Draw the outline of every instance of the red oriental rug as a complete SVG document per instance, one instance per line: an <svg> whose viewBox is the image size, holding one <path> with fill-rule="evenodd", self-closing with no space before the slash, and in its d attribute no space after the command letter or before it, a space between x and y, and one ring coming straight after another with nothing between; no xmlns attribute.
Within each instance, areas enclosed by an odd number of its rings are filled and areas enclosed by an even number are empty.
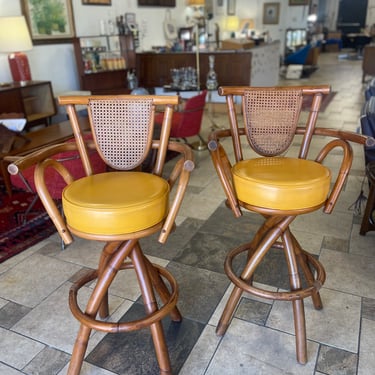
<svg viewBox="0 0 375 375"><path fill-rule="evenodd" d="M30 213L25 217L26 211L36 195L25 192L14 192L11 198L0 190L0 263L21 252L33 245L48 237L56 231L55 227L45 211L43 206L39 200L34 205Z"/></svg>

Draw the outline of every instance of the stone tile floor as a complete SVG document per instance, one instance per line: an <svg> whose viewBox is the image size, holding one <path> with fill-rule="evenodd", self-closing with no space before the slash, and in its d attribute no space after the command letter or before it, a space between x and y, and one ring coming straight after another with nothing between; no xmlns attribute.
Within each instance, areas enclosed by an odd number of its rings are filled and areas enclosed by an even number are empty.
<svg viewBox="0 0 375 375"><path fill-rule="evenodd" d="M142 241L144 249L153 261L165 266L175 275L180 287L179 307L185 319L180 325L165 319L164 325L174 372L181 375L256 374L290 374L365 375L375 373L375 231L363 236L358 235L362 215L349 208L357 199L363 185L365 192L363 151L361 146L354 145L355 160L345 189L332 215L318 212L298 218L293 224L293 231L304 247L320 258L327 272L327 280L321 292L325 309L317 311L312 308L310 300L305 301L309 360L305 366L296 363L291 304L243 297L225 337L220 338L215 335L215 328L229 292L229 282L223 270L223 261L228 250L247 240L260 223L260 218L250 213L239 219L234 219L231 212L223 206L224 196L207 151L196 152L197 163L178 222L178 227L166 245L155 244L155 237ZM78 327L77 323L70 313L67 301L69 287L83 270L96 267L100 251L100 244L78 239L65 250L61 252L59 238L55 235L0 265L0 374L65 374ZM355 131L359 124L359 116L364 100L364 86L361 82L361 61L341 60L334 52L320 55L320 67L309 79L280 81L280 85L329 83L337 94L319 120L319 126ZM81 373L85 375L138 374L158 374L149 332L145 330L128 334L106 335L96 332L92 335L86 359ZM142 311L134 275L128 272L122 272L111 287L110 302L111 320L130 319ZM279 252L270 252L266 263L257 272L255 281L267 288L286 288L285 279L286 271ZM217 126L224 128L227 116L217 113L206 113L202 133L206 137L214 121ZM91 286L87 286L79 294L83 305L87 299ZM328 160L333 169L337 168L337 158ZM312 151L318 149L319 142L312 146Z"/></svg>

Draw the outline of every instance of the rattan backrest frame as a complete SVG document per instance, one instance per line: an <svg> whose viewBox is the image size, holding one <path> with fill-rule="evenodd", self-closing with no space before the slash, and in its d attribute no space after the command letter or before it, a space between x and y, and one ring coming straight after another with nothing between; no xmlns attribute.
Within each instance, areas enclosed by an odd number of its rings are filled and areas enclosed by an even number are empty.
<svg viewBox="0 0 375 375"><path fill-rule="evenodd" d="M294 88L290 90L270 90L266 89L252 90L245 90L242 101L242 105L245 129L248 141L254 151L261 156L273 156L280 155L288 150L293 140L302 106L302 91L298 88Z"/></svg>
<svg viewBox="0 0 375 375"><path fill-rule="evenodd" d="M143 95L138 96L130 95L108 95L92 96L59 96L59 104L65 105L69 116L82 161L87 175L92 175L92 169L79 124L76 106L86 105L88 109L90 124L96 146L104 161L114 169L131 170L139 166L146 157L151 148L154 123L154 115L156 107L164 109L164 115L155 165L153 172L161 176L167 151L174 107L179 104L179 97L175 95L171 96Z"/></svg>
<svg viewBox="0 0 375 375"><path fill-rule="evenodd" d="M125 100L119 99L90 99L88 104L89 116L95 143L96 143L98 151L104 161L112 168L119 170L131 170L136 168L141 165L146 158L151 148L153 134L154 110L151 98L145 99L141 101L134 98Z"/></svg>
<svg viewBox="0 0 375 375"><path fill-rule="evenodd" d="M300 119L301 108L304 96L313 96L306 121L304 125L306 130L303 137L298 157L302 158L306 158L314 131L323 96L329 94L331 89L329 85L317 85L315 86L295 86L259 87L237 86L227 86L219 87L219 94L226 97L227 107L235 157L237 162L243 160L243 146L240 139L240 135L244 126L246 136L250 146L257 154L265 156L272 156L279 155L286 151L293 140L298 125L301 126ZM235 104L235 97L241 97L244 122L243 126L238 121L238 110ZM291 123L278 127L278 120L274 115L282 113L283 109L287 109L289 113L285 116L280 116L280 121L284 123L288 117ZM269 136L273 131L276 134L271 134L277 142L269 141L264 142L264 137L263 133ZM271 130L267 128L267 119L271 118L272 123ZM266 112L262 111L262 106L270 112L276 112L272 115ZM281 105L273 102L281 99L285 103ZM258 131L254 131L253 124L259 127ZM253 106L254 102L256 103L254 113L253 112ZM277 135L277 131L282 134Z"/></svg>

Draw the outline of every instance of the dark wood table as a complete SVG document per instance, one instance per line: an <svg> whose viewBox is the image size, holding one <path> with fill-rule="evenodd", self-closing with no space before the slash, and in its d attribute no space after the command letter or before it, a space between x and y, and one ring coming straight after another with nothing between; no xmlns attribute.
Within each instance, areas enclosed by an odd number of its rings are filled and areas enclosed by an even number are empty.
<svg viewBox="0 0 375 375"><path fill-rule="evenodd" d="M9 161L3 159L8 156L23 156L47 146L64 142L73 137L73 132L69 120L67 120L38 130L26 133L25 136L28 140L27 142L21 138L16 141L12 149L8 154L0 153L0 171L2 175L7 192L10 196L12 193L12 188L9 174L7 168ZM81 117L79 121L82 131L86 131L90 129L87 117Z"/></svg>

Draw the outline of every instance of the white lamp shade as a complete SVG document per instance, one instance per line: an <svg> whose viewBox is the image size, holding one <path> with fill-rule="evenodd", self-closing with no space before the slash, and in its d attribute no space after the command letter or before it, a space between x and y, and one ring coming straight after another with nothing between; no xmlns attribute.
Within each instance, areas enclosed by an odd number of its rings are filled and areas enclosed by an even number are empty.
<svg viewBox="0 0 375 375"><path fill-rule="evenodd" d="M18 52L30 50L32 49L32 43L27 25L24 16L16 16L14 17L0 17L0 52Z"/></svg>

